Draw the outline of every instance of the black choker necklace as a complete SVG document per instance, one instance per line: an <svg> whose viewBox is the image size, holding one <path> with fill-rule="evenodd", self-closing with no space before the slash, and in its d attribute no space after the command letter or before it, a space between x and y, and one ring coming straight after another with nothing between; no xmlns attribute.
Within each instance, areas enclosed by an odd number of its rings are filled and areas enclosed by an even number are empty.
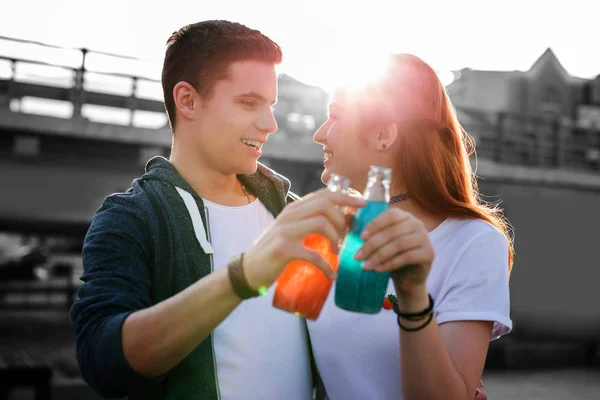
<svg viewBox="0 0 600 400"><path fill-rule="evenodd" d="M406 193L402 193L404 194L397 195L390 198L389 204L392 204L404 201L408 199L409 199L409 195Z"/></svg>

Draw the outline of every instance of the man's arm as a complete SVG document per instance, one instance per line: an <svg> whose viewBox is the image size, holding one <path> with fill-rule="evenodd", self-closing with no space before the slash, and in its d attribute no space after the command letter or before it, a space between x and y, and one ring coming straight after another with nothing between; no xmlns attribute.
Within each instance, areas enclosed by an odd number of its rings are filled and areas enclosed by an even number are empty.
<svg viewBox="0 0 600 400"><path fill-rule="evenodd" d="M228 276L227 268L220 268L176 295L151 307L133 313L124 321L122 334L123 352L131 367L141 374L149 376L158 376L170 370L188 355L200 343L240 304L241 300L233 291Z"/></svg>
<svg viewBox="0 0 600 400"><path fill-rule="evenodd" d="M123 345L125 356L134 369L145 375L155 376L166 372L176 365L216 328L235 308L242 301L234 292L229 279L227 268L219 268L213 273L201 279L173 297L153 306L133 314L126 319L123 328ZM333 277L334 271L318 254L305 248L302 243L305 237L312 233L320 233L336 243L344 232L345 220L341 213L336 209L336 205L347 205L358 206L363 204L363 200L323 190L307 199L290 204L245 254L243 268L248 282L253 288L268 287L275 281L287 263L295 259L306 260L317 266L326 274ZM147 332L143 336L138 332Z"/></svg>
<svg viewBox="0 0 600 400"><path fill-rule="evenodd" d="M81 277L84 283L78 292L78 297L71 309L71 318L75 326L77 357L81 372L87 383L99 393L107 397L117 397L126 395L129 387L143 378L130 365L123 354L121 336L123 323L128 316L151 305L150 292L151 283L149 266L152 250L150 237L145 219L136 205L142 193L129 193L108 197L93 220L85 239L82 253L84 273Z"/></svg>
<svg viewBox="0 0 600 400"><path fill-rule="evenodd" d="M143 380L156 377L168 371L189 354L241 301L231 289L226 268L220 269L174 296L153 306L150 297L150 268L152 247L147 223L135 205L134 194L125 194L108 199L95 217L85 240L83 252L84 273L81 278L85 282L71 311L77 334L77 355L82 373L87 382L99 393L108 397L123 396L127 394L130 387Z"/></svg>
<svg viewBox="0 0 600 400"><path fill-rule="evenodd" d="M228 278L227 268L221 268L174 296L156 305L151 305L149 298L150 279L141 234L145 228L134 213L119 208L106 210L98 214L88 235L84 249L85 284L80 291L80 298L73 308L72 314L77 330L78 357L85 379L102 394L118 395L137 376L158 376L170 370L184 358L218 326L241 301L233 291ZM334 273L330 266L316 253L305 248L302 244L304 237L312 233L320 233L336 243L344 229L344 219L335 206L362 206L364 201L339 194L322 191L305 200L291 204L278 217L275 222L254 244L244 257L244 270L247 280L252 287L271 286L288 262L295 259L305 260L312 263L329 275ZM115 371L108 377L106 371Z"/></svg>

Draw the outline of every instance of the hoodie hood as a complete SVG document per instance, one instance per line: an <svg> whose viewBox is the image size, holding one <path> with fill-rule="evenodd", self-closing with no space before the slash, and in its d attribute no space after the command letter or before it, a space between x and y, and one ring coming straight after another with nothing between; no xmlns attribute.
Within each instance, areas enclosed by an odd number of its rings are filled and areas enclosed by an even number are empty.
<svg viewBox="0 0 600 400"><path fill-rule="evenodd" d="M292 184L288 179L260 163L259 162L257 170L254 174L248 175L237 175L238 179L247 189L251 193L260 199L273 214L278 214L286 204L286 199ZM155 156L148 161L145 168L146 173L142 177L142 179L148 179L159 180L181 188L199 197L188 182L181 177L174 166L165 158L161 156Z"/></svg>

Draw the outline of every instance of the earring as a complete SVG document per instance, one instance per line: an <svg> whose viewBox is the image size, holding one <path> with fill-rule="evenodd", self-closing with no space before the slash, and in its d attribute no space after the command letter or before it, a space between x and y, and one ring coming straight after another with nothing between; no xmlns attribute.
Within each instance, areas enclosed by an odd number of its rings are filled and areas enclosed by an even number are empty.
<svg viewBox="0 0 600 400"><path fill-rule="evenodd" d="M385 144L381 144L381 148L384 149L388 148L386 147L388 146L384 143Z"/></svg>

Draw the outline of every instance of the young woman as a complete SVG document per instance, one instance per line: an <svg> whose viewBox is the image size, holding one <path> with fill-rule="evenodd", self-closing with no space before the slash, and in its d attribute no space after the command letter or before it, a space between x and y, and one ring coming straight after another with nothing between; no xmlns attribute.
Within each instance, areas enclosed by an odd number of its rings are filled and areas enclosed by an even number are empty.
<svg viewBox="0 0 600 400"><path fill-rule="evenodd" d="M362 314L346 311L335 307L333 289L318 320L308 324L315 359L329 399L417 399L471 400L476 397L489 342L510 331L509 278L513 257L513 249L508 226L499 209L480 201L475 176L470 166L469 155L473 149L472 139L460 126L454 109L435 71L422 60L412 55L402 54L393 57L388 71L382 80L358 91L339 91L333 98L328 119L315 134L314 140L324 146L325 159L322 179L325 183L332 172L351 179L351 186L361 192L365 189L370 164L392 168L391 207L365 227L365 244L355 257L366 261L364 269L392 272L388 293L397 295L397 308L374 314Z"/></svg>

